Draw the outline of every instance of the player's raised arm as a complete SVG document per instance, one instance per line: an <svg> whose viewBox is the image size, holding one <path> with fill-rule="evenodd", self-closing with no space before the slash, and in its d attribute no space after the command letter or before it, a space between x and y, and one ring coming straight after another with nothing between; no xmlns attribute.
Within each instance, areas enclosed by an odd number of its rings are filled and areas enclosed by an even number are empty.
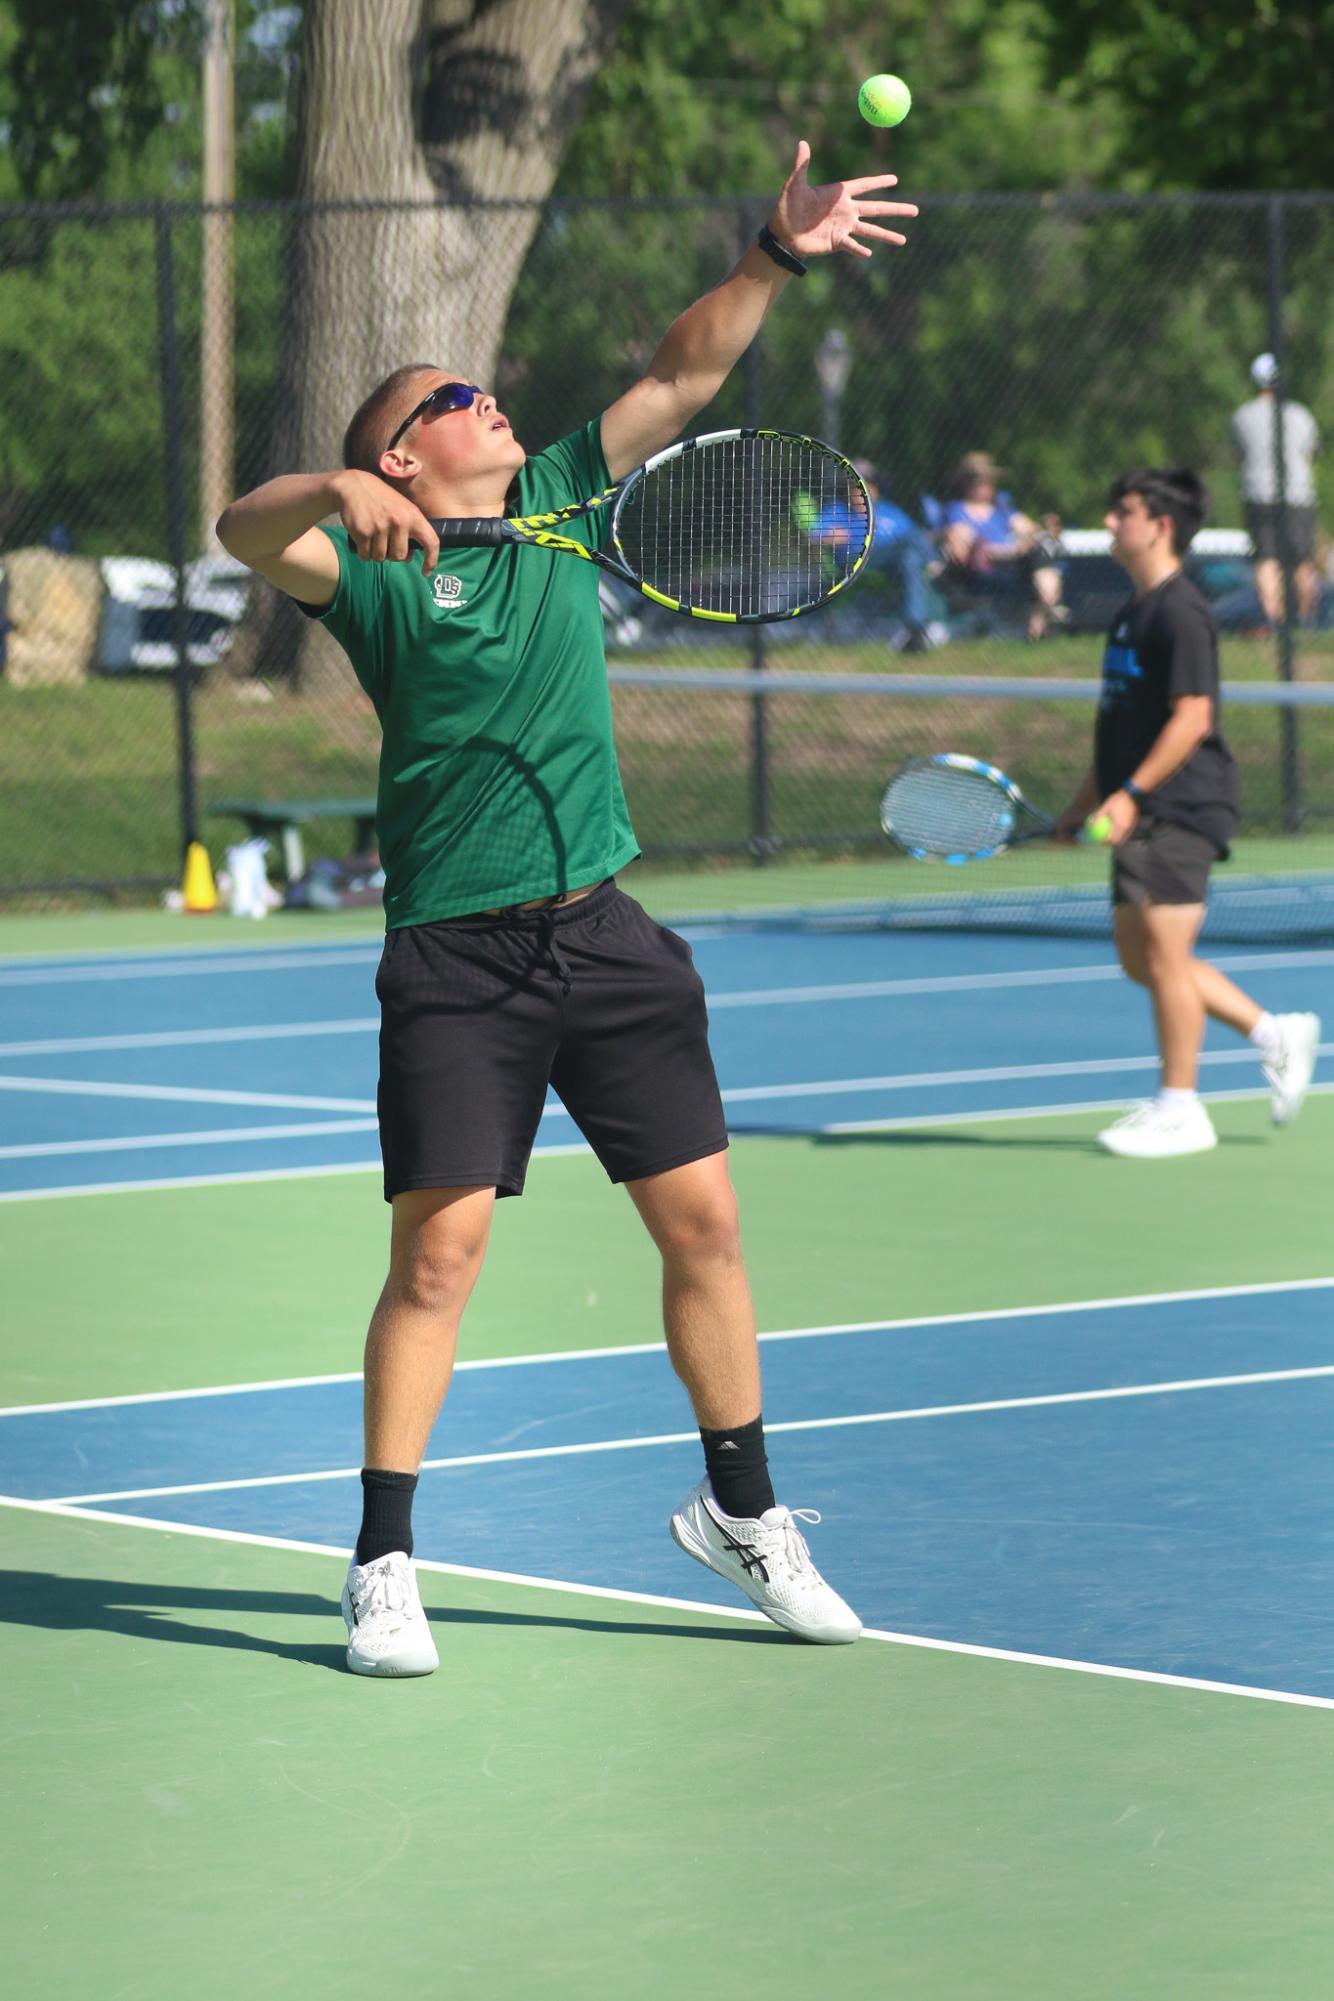
<svg viewBox="0 0 1334 2001"><path fill-rule="evenodd" d="M643 378L605 411L601 427L602 445L612 477L618 478L670 443L716 393L758 331L769 308L808 259L841 251L864 258L873 254L867 238L899 246L907 239L882 224L881 218L916 216L915 205L878 199L881 192L896 185L895 175L879 175L812 186L806 178L811 149L804 139L798 143L794 165L762 233L723 282L697 300L667 330Z"/></svg>
<svg viewBox="0 0 1334 2001"><path fill-rule="evenodd" d="M338 515L358 554L366 561L407 561L419 546L424 552L424 568L429 573L438 557L438 539L423 513L407 496L365 471L346 469L331 473L281 475L230 504L217 523L218 539L230 554L301 602L322 607L332 601L338 582L338 558L334 545L315 525L332 515Z"/></svg>

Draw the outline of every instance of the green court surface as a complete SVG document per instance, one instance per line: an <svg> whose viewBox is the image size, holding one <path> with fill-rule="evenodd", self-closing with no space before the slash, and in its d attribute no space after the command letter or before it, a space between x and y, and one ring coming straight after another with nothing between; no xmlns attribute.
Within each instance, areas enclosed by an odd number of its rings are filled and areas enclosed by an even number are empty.
<svg viewBox="0 0 1334 2001"><path fill-rule="evenodd" d="M847 1648L803 1647L756 1618L700 1607L684 1562L678 1604L422 1569L443 1666L425 1681L379 1684L348 1675L337 1603L346 1556L326 1548L1 1507L8 1632L1 1710L10 1781L3 1843L8 1991L49 2001L220 2001L458 1992L486 2001L734 2001L881 2001L1312 2001L1334 1990L1329 1848L1334 1811L1331 1708L881 1638ZM856 1133L739 1138L731 1153L760 1325L765 1331L1329 1277L1334 1096L1316 1096L1277 1141L1258 1098L1220 1100L1216 1154L1140 1169L1098 1154L1094 1110ZM0 1202L0 1403L11 1406L353 1371L385 1261L388 1221L375 1173L352 1172ZM524 1201L502 1204L460 1349L474 1359L595 1349L659 1339L658 1263L625 1198L586 1155L536 1159ZM10 950L80 952L182 942L182 919L15 920ZM277 919L265 938L369 935L368 921ZM245 944L263 928L199 926L200 940Z"/></svg>
<svg viewBox="0 0 1334 2001"><path fill-rule="evenodd" d="M1095 1113L857 1136L739 1140L731 1150L759 1324L763 1330L1324 1276L1331 1266L1328 1164L1334 1132L1334 1098L1314 1098L1275 1153L1261 1101L1223 1103L1214 1114L1225 1145L1196 1166L1184 1210L1164 1198L1161 1178L1108 1162L1089 1142L1105 1116ZM383 1275L389 1227L376 1173L369 1173L0 1204L0 1271L12 1332L0 1359L0 1402L18 1404L337 1372L359 1366L361 1339ZM658 1260L626 1201L589 1157L535 1159L525 1199L499 1205L487 1262L468 1310L461 1352L479 1356L553 1352L659 1339ZM958 1203L965 1176L970 1214L964 1239ZM1126 1240L1134 1239L1133 1285L1127 1285ZM1257 1194L1256 1159L1266 1159L1263 1201Z"/></svg>
<svg viewBox="0 0 1334 2001"><path fill-rule="evenodd" d="M419 1684L363 1684L343 1672L339 1557L3 1510L10 1630L3 1705L14 1786L7 1843L13 1991L54 1997L311 1996L440 1983L482 1996L734 1995L930 1995L956 2001L1318 1996L1334 1976L1328 1889L1328 1712L890 1644L808 1650L742 1620L428 1573L443 1670ZM1327 1156L1334 1106L1324 1099L1286 1139L1282 1199L1257 1215L1249 1146L1225 1147L1206 1163L1208 1229L1180 1237L1150 1179L1122 1178L1108 1229L1106 1165L1086 1148L1091 1117L1006 1122L844 1142L748 1140L733 1149L763 1327L1098 1296L1118 1287L1121 1233L1142 1231L1135 1283L1144 1290L1317 1274L1328 1268L1328 1205L1316 1165ZM353 1367L386 1233L374 1178L351 1176L26 1203L0 1209L0 1244L12 1332L2 1393L12 1403ZM527 1200L507 1205L465 1335L469 1354L505 1354L655 1337L654 1265L624 1202L583 1157L537 1163ZM989 1249L951 1260L958 1225L948 1192L965 1167ZM1260 1106L1220 1107L1224 1136L1261 1140Z"/></svg>
<svg viewBox="0 0 1334 2001"><path fill-rule="evenodd" d="M622 872L620 880L659 920L670 921L698 913L918 899L994 891L1004 896L1040 887L1100 884L1106 873L1106 856L1095 850L1031 848L961 870L923 864L896 854L887 846L873 859L832 859L760 868L749 864L687 870L640 863ZM5 914L0 920L0 953L4 956L251 947L263 943L315 943L383 935L383 913L377 910L275 912L262 921L234 920L223 910L204 916L185 916L148 908L113 910L90 907L57 913ZM1298 838L1245 838L1234 843L1232 864L1217 879L1225 884L1244 876L1319 878L1334 870L1334 836L1313 832Z"/></svg>
<svg viewBox="0 0 1334 2001"><path fill-rule="evenodd" d="M16 1792L8 1823L9 1991L104 2000L457 1992L497 2001L609 2001L616 1996L931 1996L950 2001L1319 1996L1334 1974L1328 1899L1329 1713L900 1647L804 1648L744 1622L426 1575L423 1595L441 1636L442 1672L416 1684L362 1684L341 1671L338 1559L5 1512L10 1628L3 1708Z"/></svg>

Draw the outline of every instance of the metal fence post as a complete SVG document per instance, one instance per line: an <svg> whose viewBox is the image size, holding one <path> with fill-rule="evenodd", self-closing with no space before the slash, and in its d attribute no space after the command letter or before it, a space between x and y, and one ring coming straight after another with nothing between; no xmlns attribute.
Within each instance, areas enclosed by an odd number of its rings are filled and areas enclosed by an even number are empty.
<svg viewBox="0 0 1334 2001"><path fill-rule="evenodd" d="M750 849L754 865L763 866L771 859L776 847L771 831L767 698L761 687L757 687L751 698L751 816ZM759 333L745 352L743 376L744 423L748 428L761 425L761 350ZM750 667L757 674L763 674L767 661L766 627L761 624L751 625L749 637ZM740 213L743 250L764 219L747 206Z"/></svg>
<svg viewBox="0 0 1334 2001"><path fill-rule="evenodd" d="M184 469L184 413L177 328L171 211L162 203L155 210L155 258L157 275L160 373L166 518L169 558L176 577L172 629L176 659L174 679L178 733L178 763L182 842L182 856L198 835L195 764L193 747L191 675L189 653L189 615L186 598L186 493Z"/></svg>
<svg viewBox="0 0 1334 2001"><path fill-rule="evenodd" d="M1284 610L1277 631L1278 678L1289 684L1294 679L1293 636L1295 621L1295 569L1289 518L1286 449L1286 367L1283 312L1283 197L1274 195L1267 202L1268 343L1278 370L1274 387L1274 469ZM1302 811L1297 715L1293 709L1283 709L1280 714L1281 775L1284 824L1290 832L1299 830Z"/></svg>

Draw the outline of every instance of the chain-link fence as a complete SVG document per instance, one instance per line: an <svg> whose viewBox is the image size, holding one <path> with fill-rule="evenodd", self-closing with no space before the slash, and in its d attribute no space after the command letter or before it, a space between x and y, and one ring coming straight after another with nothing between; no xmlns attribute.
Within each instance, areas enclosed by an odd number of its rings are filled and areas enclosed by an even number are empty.
<svg viewBox="0 0 1334 2001"><path fill-rule="evenodd" d="M723 274L755 231L764 204L731 198L677 203L579 202L487 209L269 204L0 208L0 551L4 661L0 679L0 895L46 900L83 892L142 894L178 882L185 835L199 831L216 859L247 823L231 806L342 802L347 811L305 827L305 855L348 853L376 775L376 720L336 647L212 545L211 524L224 501L278 471L333 465L350 407L390 367L424 358L492 383L523 442L536 449L598 412L638 377L674 314ZM1048 805L1087 753L1087 716L1069 704L1006 706L947 689L953 676L1094 677L1107 621L1126 589L1099 533L1109 478L1135 463L1192 463L1210 481L1214 510L1194 562L1222 629L1224 679L1269 683L1334 679L1334 588L1323 534L1305 565L1299 539L1284 544L1289 588L1275 625L1259 597L1228 422L1255 393L1247 368L1262 350L1281 361L1280 391L1334 429L1334 197L1005 197L925 197L907 251L823 261L792 286L698 428L757 421L821 435L875 468L882 521L872 567L843 604L791 626L709 634L610 587L604 599L623 768L635 824L649 857L775 856L876 847L875 798L892 764L926 744L1000 754L1031 769ZM1330 725L1294 707L1230 713L1253 831L1293 836L1332 825ZM973 489L1034 523L1023 561L963 561L943 522L971 453ZM836 676L939 676L941 700L835 695ZM644 686L643 674L665 666L752 676L744 687ZM828 676L829 692L775 693L772 674ZM1301 474L1284 458L1284 500Z"/></svg>

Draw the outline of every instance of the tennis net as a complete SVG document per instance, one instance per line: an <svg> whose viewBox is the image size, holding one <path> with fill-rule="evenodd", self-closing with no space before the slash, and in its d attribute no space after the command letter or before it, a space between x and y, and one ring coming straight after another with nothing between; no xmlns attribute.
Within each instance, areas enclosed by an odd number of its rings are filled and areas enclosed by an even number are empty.
<svg viewBox="0 0 1334 2001"><path fill-rule="evenodd" d="M610 670L622 771L646 861L645 888L660 914L679 920L724 917L732 923L1105 933L1109 927L1105 853L1036 842L992 861L958 867L910 861L879 830L879 800L890 774L908 758L949 749L981 757L1005 769L1038 808L1055 812L1069 799L1090 760L1097 678L809 671L798 668L616 664ZM1223 683L1223 728L1241 771L1242 821L1232 860L1214 872L1205 937L1230 941L1285 942L1334 937L1334 683L1238 681Z"/></svg>

